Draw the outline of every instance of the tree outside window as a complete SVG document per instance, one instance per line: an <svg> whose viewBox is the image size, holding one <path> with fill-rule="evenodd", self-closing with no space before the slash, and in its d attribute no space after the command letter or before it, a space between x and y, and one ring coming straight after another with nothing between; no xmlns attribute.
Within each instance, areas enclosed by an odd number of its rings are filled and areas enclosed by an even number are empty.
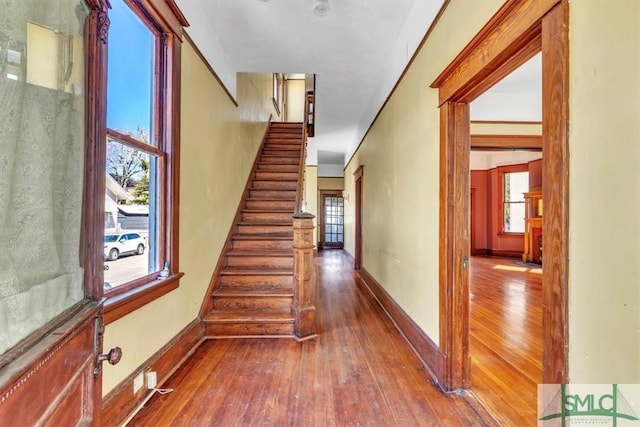
<svg viewBox="0 0 640 427"><path fill-rule="evenodd" d="M167 79L160 65L166 52L163 48L163 38L153 24L142 19L146 16L142 10L135 10L122 0L111 1L108 53L107 102L107 135L105 171L110 178L111 188L107 186L105 198L105 216L113 218L113 227L105 228L105 242L104 247L105 267L104 277L107 294L115 292L122 285L133 282L143 284L161 269L167 253L166 242L166 197L161 196L170 190L166 178L166 161L169 142L162 138L166 105L161 104L158 94L164 92ZM120 242L120 237L128 233L136 233L143 238L133 249ZM108 243L106 239L115 237L116 244Z"/></svg>

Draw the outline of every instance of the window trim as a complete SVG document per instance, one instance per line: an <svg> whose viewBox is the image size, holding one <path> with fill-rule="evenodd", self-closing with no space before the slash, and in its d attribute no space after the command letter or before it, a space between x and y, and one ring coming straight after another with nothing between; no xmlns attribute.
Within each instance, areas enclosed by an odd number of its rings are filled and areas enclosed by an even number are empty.
<svg viewBox="0 0 640 427"><path fill-rule="evenodd" d="M273 102L275 110L278 116L281 114L280 109L281 90L282 84L282 77L281 73L273 73Z"/></svg>
<svg viewBox="0 0 640 427"><path fill-rule="evenodd" d="M106 296L103 289L104 273L104 260L100 248L104 233L104 211L106 142L107 138L106 115L106 84L108 29L108 16L98 16L99 42L91 45L88 59L89 85L93 79L95 86L89 90L87 115L89 143L87 168L94 166L89 170L90 177L85 196L87 204L84 230L88 240L85 277L88 284L87 295L104 300L104 312L105 324L110 323L177 288L183 273L175 273L164 279L158 279L159 272L155 272L119 286ZM146 24L159 41L155 47L155 68L162 71L155 84L154 103L166 107L153 112L155 145L144 146L145 150L153 153L155 149L161 151L164 173L159 177L164 181L165 191L159 195L162 208L158 219L163 224L160 231L163 244L159 261L168 260L174 272L179 272L179 217L180 111L180 67L183 30L188 24L173 0L124 0L125 4ZM127 135L118 135L114 139L122 139Z"/></svg>
<svg viewBox="0 0 640 427"><path fill-rule="evenodd" d="M503 236L524 236L524 232L505 231L504 226L504 217L505 195L505 175L508 173L529 172L528 165L526 162L521 164L516 164L497 167L499 188L500 188L500 196L498 214L499 225L498 230L498 235Z"/></svg>

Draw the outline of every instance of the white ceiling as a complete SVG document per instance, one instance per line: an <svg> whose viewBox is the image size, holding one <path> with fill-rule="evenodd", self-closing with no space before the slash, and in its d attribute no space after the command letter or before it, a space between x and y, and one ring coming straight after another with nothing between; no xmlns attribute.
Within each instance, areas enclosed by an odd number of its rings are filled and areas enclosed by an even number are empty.
<svg viewBox="0 0 640 427"><path fill-rule="evenodd" d="M229 92L235 97L237 72L275 72L316 74L316 120L315 137L309 139L307 164L318 164L318 149L334 162L337 155L348 161L401 74L445 0L329 0L330 12L324 17L315 16L312 12L314 0L176 0L190 24L187 32L210 63ZM472 119L493 120L492 113L483 112L491 102L479 98L472 107Z"/></svg>

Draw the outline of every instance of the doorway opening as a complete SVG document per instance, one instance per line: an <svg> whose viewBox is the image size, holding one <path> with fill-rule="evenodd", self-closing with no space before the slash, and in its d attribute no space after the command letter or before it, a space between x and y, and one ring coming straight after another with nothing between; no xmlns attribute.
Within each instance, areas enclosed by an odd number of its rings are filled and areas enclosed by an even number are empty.
<svg viewBox="0 0 640 427"><path fill-rule="evenodd" d="M478 34L430 86L439 89L441 142L440 183L440 343L441 361L437 375L443 388L450 390L470 387L469 328L470 186L469 160L471 145L469 103L536 54L542 51L542 141L544 186L542 190L544 205L542 245L544 253L544 268L542 274L542 346L543 355L542 383L566 383L567 377L568 322L567 317L568 279L569 157L568 134L568 15L569 2L565 0L542 2L523 0L506 2Z"/></svg>
<svg viewBox="0 0 640 427"><path fill-rule="evenodd" d="M320 234L319 247L322 249L342 249L344 246L344 200L342 195L342 191L320 191L321 206L320 225Z"/></svg>
<svg viewBox="0 0 640 427"><path fill-rule="evenodd" d="M469 284L470 303L469 326L470 381L473 392L504 425L527 425L536 415L537 384L542 383L542 265L524 261L525 233L529 220L526 215L527 199L532 190L539 191L542 184L542 154L539 149L517 150L510 135L495 137L482 137L484 143L493 140L495 146L491 149L474 149L474 134L471 138L470 169L471 201L470 207L471 229L470 247L471 253ZM541 129L541 124L511 122L508 127L535 130ZM507 127L502 123L481 123L485 127L499 129ZM471 122L472 129L477 128L477 122Z"/></svg>

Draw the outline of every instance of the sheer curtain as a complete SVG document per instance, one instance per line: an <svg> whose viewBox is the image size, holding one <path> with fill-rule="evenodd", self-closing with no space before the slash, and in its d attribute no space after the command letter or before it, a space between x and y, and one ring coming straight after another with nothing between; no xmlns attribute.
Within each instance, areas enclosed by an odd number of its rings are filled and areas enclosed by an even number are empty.
<svg viewBox="0 0 640 427"><path fill-rule="evenodd" d="M83 0L3 0L0 11L0 354L5 352L21 340L84 297L83 270L79 260L83 183L84 138L84 73L82 32L87 10Z"/></svg>

